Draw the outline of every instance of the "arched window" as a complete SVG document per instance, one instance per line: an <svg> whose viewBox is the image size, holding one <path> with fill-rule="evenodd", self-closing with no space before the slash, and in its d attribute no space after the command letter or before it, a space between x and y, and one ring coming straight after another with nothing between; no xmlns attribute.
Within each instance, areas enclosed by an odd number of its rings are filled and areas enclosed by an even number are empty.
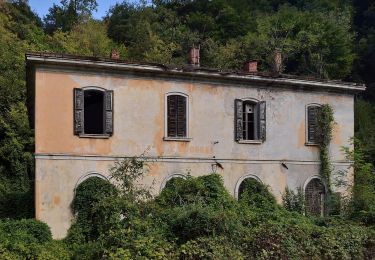
<svg viewBox="0 0 375 260"><path fill-rule="evenodd" d="M168 187L170 185L174 185L175 182L181 180L185 180L186 178L187 177L183 174L175 173L177 174L172 174L166 177L163 181L161 185L160 192L166 187Z"/></svg>
<svg viewBox="0 0 375 260"><path fill-rule="evenodd" d="M74 133L77 135L89 135L93 136L102 135L112 135L113 131L113 91L109 90L105 90L100 88L94 87L87 87L85 88L78 88L74 89Z"/></svg>
<svg viewBox="0 0 375 260"><path fill-rule="evenodd" d="M180 93L168 93L166 100L166 133L168 138L188 138L188 96L184 94Z"/></svg>
<svg viewBox="0 0 375 260"><path fill-rule="evenodd" d="M258 101L254 99L235 99L235 124L236 139L238 142L261 141L265 141L266 135L266 103L263 101Z"/></svg>
<svg viewBox="0 0 375 260"><path fill-rule="evenodd" d="M306 210L308 214L315 216L323 216L325 212L325 187L322 181L318 178L314 178L309 181L305 187L305 192Z"/></svg>
<svg viewBox="0 0 375 260"><path fill-rule="evenodd" d="M253 178L245 178L241 183L239 187L238 194L238 199L241 199L246 192L254 194L256 193L260 193L261 191L261 183L257 180Z"/></svg>
<svg viewBox="0 0 375 260"><path fill-rule="evenodd" d="M318 117L319 112L321 109L321 105L319 104L308 104L306 108L306 143L309 144L317 144L319 140Z"/></svg>
<svg viewBox="0 0 375 260"><path fill-rule="evenodd" d="M262 184L262 182L257 176L250 174L242 176L238 181L237 181L235 189L235 198L240 199L241 196L248 185L249 183L250 185L248 186L253 186L250 184L255 184L256 187L258 184Z"/></svg>

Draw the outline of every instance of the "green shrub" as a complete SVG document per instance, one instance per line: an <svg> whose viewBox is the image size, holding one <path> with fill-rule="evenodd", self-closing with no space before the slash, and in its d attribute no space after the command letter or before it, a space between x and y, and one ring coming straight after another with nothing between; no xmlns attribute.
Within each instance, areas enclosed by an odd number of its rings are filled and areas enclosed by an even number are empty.
<svg viewBox="0 0 375 260"><path fill-rule="evenodd" d="M194 240L190 240L184 244L182 244L178 250L178 258L181 259L241 259L245 259L243 254L236 244L229 240L225 237L219 236L213 237L201 237Z"/></svg>
<svg viewBox="0 0 375 260"><path fill-rule="evenodd" d="M161 205L167 207L171 207L182 206L195 203L207 205L212 205L214 204L223 207L227 206L231 207L233 203L233 199L224 186L223 180L221 176L217 174L210 174L205 176L195 177L188 176L186 179L178 178L171 179L161 193L157 198L157 202Z"/></svg>
<svg viewBox="0 0 375 260"><path fill-rule="evenodd" d="M304 214L305 212L305 199L303 189L300 187L295 191L292 190L287 187L286 187L284 192L282 196L283 204L284 208L289 211L299 212L297 213Z"/></svg>
<svg viewBox="0 0 375 260"><path fill-rule="evenodd" d="M240 203L252 207L262 208L270 210L274 209L276 205L276 201L274 197L269 190L267 186L252 178L246 178L241 184L239 190L239 199Z"/></svg>
<svg viewBox="0 0 375 260"><path fill-rule="evenodd" d="M96 239L99 235L103 220L106 216L102 214L102 211L96 209L96 205L103 199L107 197L115 197L117 191L115 187L109 182L100 178L96 177L92 177L79 184L75 192L75 196L72 203L72 210L76 217L75 224L73 225L73 229L78 228L82 233L87 241Z"/></svg>
<svg viewBox="0 0 375 260"><path fill-rule="evenodd" d="M19 258L35 258L41 250L45 244L52 241L51 233L48 226L41 222L31 219L26 219L22 220L0 220L0 245L3 250L3 254L15 255Z"/></svg>

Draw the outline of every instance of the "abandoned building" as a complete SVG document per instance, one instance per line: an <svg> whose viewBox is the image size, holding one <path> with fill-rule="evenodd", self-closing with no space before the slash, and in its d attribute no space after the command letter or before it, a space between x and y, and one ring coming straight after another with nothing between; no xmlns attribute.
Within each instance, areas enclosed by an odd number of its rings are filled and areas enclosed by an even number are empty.
<svg viewBox="0 0 375 260"><path fill-rule="evenodd" d="M178 67L147 63L136 63L121 61L115 53L110 59L41 53L26 53L28 96L30 122L35 131L35 206L36 218L48 224L55 238L63 238L71 224L72 216L70 208L76 186L91 177L108 178L109 167L120 158L136 156L147 150L146 157L153 160L144 182L152 185L156 195L172 177L184 178L187 174L198 176L214 172L221 175L229 192L237 198L241 190L241 182L249 179L267 184L279 203L286 187L292 189L303 188L308 204L308 210L315 214L323 214L325 186L319 177L320 164L318 147L315 139L316 125L316 112L322 104L328 104L333 108L335 122L332 141L329 148L334 171L346 171L346 177L350 182L353 174L348 168L350 164L341 150L342 146L350 146L349 140L354 134L354 94L364 90L364 85L334 81L307 79L279 73L281 59L276 54L274 71L268 74L257 71L257 61L250 61L245 64L244 71L230 72L201 68L199 64L199 51L193 49L190 55L190 65Z"/></svg>

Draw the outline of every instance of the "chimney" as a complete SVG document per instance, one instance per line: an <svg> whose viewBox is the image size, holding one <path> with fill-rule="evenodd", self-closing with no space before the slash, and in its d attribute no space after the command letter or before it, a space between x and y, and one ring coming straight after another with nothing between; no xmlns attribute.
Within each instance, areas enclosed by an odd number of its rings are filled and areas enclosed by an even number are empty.
<svg viewBox="0 0 375 260"><path fill-rule="evenodd" d="M277 48L276 48L273 55L273 68L272 68L274 73L276 74L280 74L282 69L282 54L281 49Z"/></svg>
<svg viewBox="0 0 375 260"><path fill-rule="evenodd" d="M190 65L199 67L200 65L200 48L194 47L194 46L190 49L189 54L189 63Z"/></svg>
<svg viewBox="0 0 375 260"><path fill-rule="evenodd" d="M256 73L257 71L257 62L258 64L257 60L250 60L246 62L245 61L243 68L244 72L251 73Z"/></svg>
<svg viewBox="0 0 375 260"><path fill-rule="evenodd" d="M112 49L111 52L110 58L112 59L116 59L116 60L120 59L120 54L118 50L116 49Z"/></svg>

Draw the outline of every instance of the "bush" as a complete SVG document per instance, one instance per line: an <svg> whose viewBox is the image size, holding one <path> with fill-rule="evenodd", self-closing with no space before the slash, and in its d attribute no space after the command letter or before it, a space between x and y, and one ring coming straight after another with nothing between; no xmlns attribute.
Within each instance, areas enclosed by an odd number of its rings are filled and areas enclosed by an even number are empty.
<svg viewBox="0 0 375 260"><path fill-rule="evenodd" d="M76 221L73 226L73 230L78 228L83 235L86 241L93 240L99 236L101 227L105 217L100 210L97 210L97 204L102 200L107 197L115 197L117 191L115 187L109 182L100 178L96 177L92 177L79 184L76 190L74 198L72 204L72 210L75 215L76 213Z"/></svg>
<svg viewBox="0 0 375 260"><path fill-rule="evenodd" d="M241 184L239 190L239 200L241 204L246 204L247 206L261 208L270 210L274 209L276 205L276 201L273 195L269 191L267 186L252 178L246 178Z"/></svg>
<svg viewBox="0 0 375 260"><path fill-rule="evenodd" d="M5 254L4 259L8 255L15 255L19 258L35 258L41 251L44 245L52 241L51 233L49 227L45 224L41 222L31 219L25 219L21 220L0 220L0 245L3 251L2 254Z"/></svg>
<svg viewBox="0 0 375 260"><path fill-rule="evenodd" d="M188 176L186 179L178 178L174 178L169 181L161 193L157 198L157 202L164 207L171 207L182 206L190 204L216 205L223 207L231 207L235 201L230 195L224 186L222 177L217 174L210 174L205 176L195 177Z"/></svg>

